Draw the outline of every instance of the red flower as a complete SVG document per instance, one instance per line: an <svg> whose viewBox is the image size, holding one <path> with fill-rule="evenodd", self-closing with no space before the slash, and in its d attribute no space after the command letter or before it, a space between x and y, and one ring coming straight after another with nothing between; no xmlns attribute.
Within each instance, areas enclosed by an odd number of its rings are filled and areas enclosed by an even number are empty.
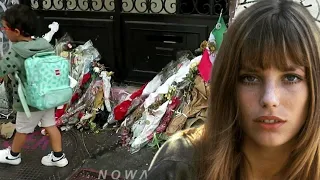
<svg viewBox="0 0 320 180"><path fill-rule="evenodd" d="M77 100L79 99L79 94L77 93L75 93L72 98L71 100L71 104L72 104Z"/></svg>
<svg viewBox="0 0 320 180"><path fill-rule="evenodd" d="M57 121L60 117L61 119L61 117L65 112L67 105L64 105L62 109L56 109L55 113L55 117Z"/></svg>
<svg viewBox="0 0 320 180"><path fill-rule="evenodd" d="M177 97L173 97L172 99L172 103L170 104L169 105L167 109L165 114L160 122L160 125L157 127L156 132L157 133L161 133L165 131L170 122L171 122L174 111L178 106L181 102Z"/></svg>
<svg viewBox="0 0 320 180"><path fill-rule="evenodd" d="M81 86L80 84L81 87L89 81L91 77L91 75L92 74L88 73L84 75L82 79Z"/></svg>
<svg viewBox="0 0 320 180"><path fill-rule="evenodd" d="M131 94L130 99L123 102L116 106L114 110L115 120L119 120L117 121L124 119L124 118L126 115L128 110L131 105L132 101L133 100L138 97L140 97L143 91L146 86L146 84L144 85L138 90Z"/></svg>
<svg viewBox="0 0 320 180"><path fill-rule="evenodd" d="M84 115L84 113L83 112L79 112L78 117L78 119L81 119Z"/></svg>
<svg viewBox="0 0 320 180"><path fill-rule="evenodd" d="M129 100L127 100L123 102L117 106L116 106L114 110L115 120L122 120L125 116L128 110L131 105L131 101Z"/></svg>

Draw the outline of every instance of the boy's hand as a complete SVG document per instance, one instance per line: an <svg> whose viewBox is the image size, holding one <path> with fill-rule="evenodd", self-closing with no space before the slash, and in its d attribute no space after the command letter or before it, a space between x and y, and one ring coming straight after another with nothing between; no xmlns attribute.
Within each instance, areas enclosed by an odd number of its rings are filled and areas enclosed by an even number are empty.
<svg viewBox="0 0 320 180"><path fill-rule="evenodd" d="M3 83L4 79L5 78L0 78L0 85Z"/></svg>

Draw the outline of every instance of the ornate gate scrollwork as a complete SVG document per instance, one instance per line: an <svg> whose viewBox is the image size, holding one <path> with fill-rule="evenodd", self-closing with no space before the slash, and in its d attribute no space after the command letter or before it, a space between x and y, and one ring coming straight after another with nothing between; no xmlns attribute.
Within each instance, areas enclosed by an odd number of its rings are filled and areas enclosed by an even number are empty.
<svg viewBox="0 0 320 180"><path fill-rule="evenodd" d="M226 13L228 8L228 4L227 1L223 0L181 0L180 5L180 14L192 14L211 15L218 15L222 12L221 11L225 14Z"/></svg>
<svg viewBox="0 0 320 180"><path fill-rule="evenodd" d="M192 15L190 14L209 15L219 15L223 9L223 13L227 13L228 5L227 0L122 0L122 13L135 13L158 14L185 14ZM115 12L115 0L31 0L32 7L35 9L52 10L79 11L98 11Z"/></svg>
<svg viewBox="0 0 320 180"><path fill-rule="evenodd" d="M31 0L31 4L34 9L53 10L57 10L76 11L102 11L111 12L115 11L115 0Z"/></svg>
<svg viewBox="0 0 320 180"><path fill-rule="evenodd" d="M168 14L175 14L176 12L176 4L177 6L176 0L122 0L122 10L123 12L132 13L157 13Z"/></svg>

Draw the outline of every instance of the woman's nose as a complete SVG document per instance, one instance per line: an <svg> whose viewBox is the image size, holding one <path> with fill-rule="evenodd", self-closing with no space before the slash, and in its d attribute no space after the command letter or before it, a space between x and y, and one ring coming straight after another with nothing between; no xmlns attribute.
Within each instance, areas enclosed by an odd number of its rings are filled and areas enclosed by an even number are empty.
<svg viewBox="0 0 320 180"><path fill-rule="evenodd" d="M279 106L280 101L279 92L279 87L278 89L275 83L266 83L265 87L264 88L263 92L261 96L261 101L260 99L261 106L268 108L276 107Z"/></svg>

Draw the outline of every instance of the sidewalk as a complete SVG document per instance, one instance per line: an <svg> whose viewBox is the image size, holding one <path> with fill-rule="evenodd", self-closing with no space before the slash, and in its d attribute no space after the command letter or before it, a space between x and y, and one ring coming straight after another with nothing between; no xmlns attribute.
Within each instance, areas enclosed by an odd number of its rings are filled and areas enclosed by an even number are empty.
<svg viewBox="0 0 320 180"><path fill-rule="evenodd" d="M140 151L134 154L130 154L127 148L123 147L117 147L115 150L109 151L99 157L86 160L84 164L81 166L77 172L81 171L84 172L80 175L76 173L69 177L71 180L80 179L91 174L91 178L87 178L91 180L102 179L107 179L107 176L109 176L109 179L126 179L130 180L137 179L146 179L147 175L147 171L150 163L155 153L156 152L148 148L141 149Z"/></svg>
<svg viewBox="0 0 320 180"><path fill-rule="evenodd" d="M118 141L119 139L114 130L107 130L96 134L84 132L80 132L74 129L67 132L62 132L63 140L63 147L69 161L69 165L65 168L45 167L41 164L41 158L51 152L50 151L49 138L40 134L40 128L32 134L28 135L27 142L23 148L22 163L18 166L13 166L0 164L0 180L64 180L70 178L72 174L83 168L93 169L97 171L102 170L111 172L115 170L123 171L128 170L146 170L154 154L153 150L147 149L143 149L139 152L135 154L130 154L126 148L121 147ZM0 139L0 149L10 146L12 140L6 142L4 139ZM100 154L102 156L95 156Z"/></svg>

